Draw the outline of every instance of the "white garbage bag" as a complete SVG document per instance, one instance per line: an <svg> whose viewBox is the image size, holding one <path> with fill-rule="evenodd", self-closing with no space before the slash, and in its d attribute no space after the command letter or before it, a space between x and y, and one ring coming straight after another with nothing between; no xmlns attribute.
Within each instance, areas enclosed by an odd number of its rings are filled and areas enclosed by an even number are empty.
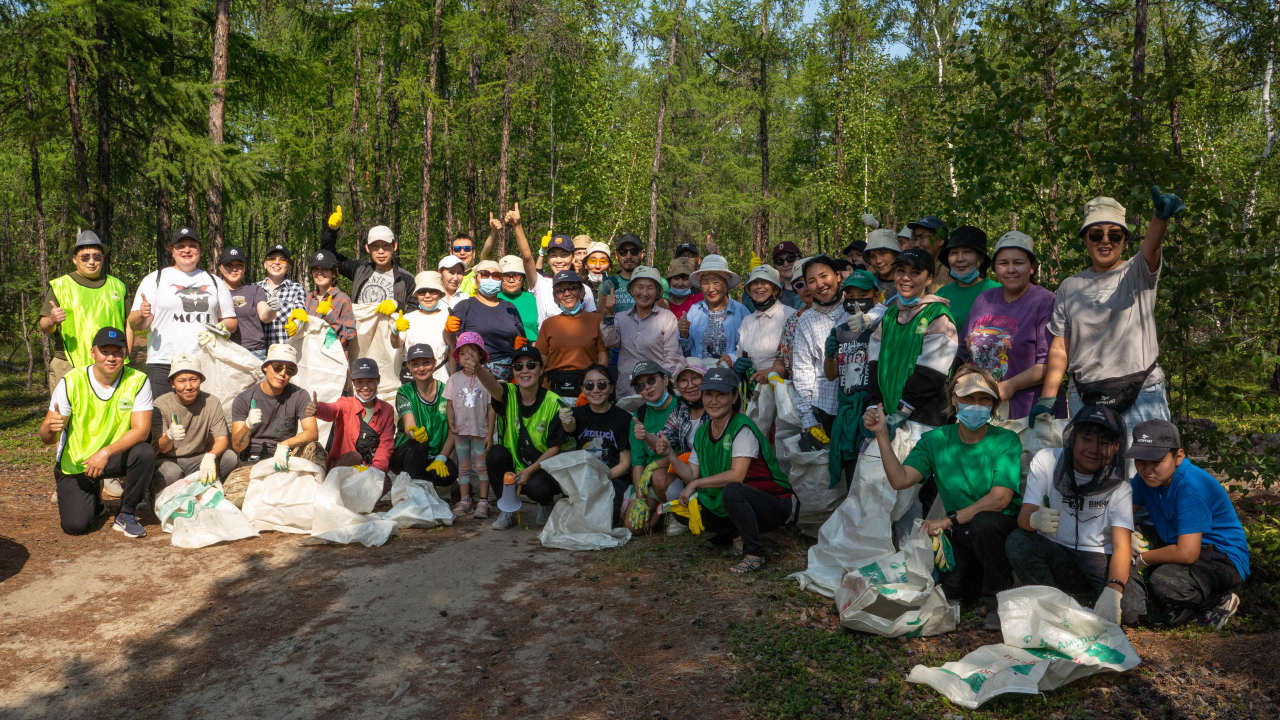
<svg viewBox="0 0 1280 720"><path fill-rule="evenodd" d="M201 385L201 389L216 398L223 408L228 425L230 425L232 404L236 396L249 386L262 380L264 376L261 369L263 362L244 348L214 333L214 341L208 345L202 346L197 354L200 372L205 378Z"/></svg>
<svg viewBox="0 0 1280 720"><path fill-rule="evenodd" d="M1029 427L1029 420L1024 418L1015 420L995 420L992 424L1012 431L1018 434L1023 446L1021 470L1024 483L1032 457L1040 450L1046 448L1063 448L1063 435L1069 421L1064 419L1041 418L1034 427Z"/></svg>
<svg viewBox="0 0 1280 720"><path fill-rule="evenodd" d="M772 383L757 383L753 393L746 405L746 414L751 419L764 435L768 436L776 415L775 393Z"/></svg>
<svg viewBox="0 0 1280 720"><path fill-rule="evenodd" d="M797 437L802 430L798 407L798 396L792 382L788 380L783 383L781 388L773 384L775 408L774 448L781 470L789 475L791 463L788 447L783 442L789 438Z"/></svg>
<svg viewBox="0 0 1280 720"><path fill-rule="evenodd" d="M377 305L373 303L353 304L357 335L357 352L352 359L365 358L373 359L379 368L380 377L378 389L378 398L395 406L395 396L401 384L399 378L400 368L404 354L404 348L392 348L390 338L396 316L386 316L376 311Z"/></svg>
<svg viewBox="0 0 1280 720"><path fill-rule="evenodd" d="M382 516L386 519L395 521L401 529L416 528L429 528L441 525L453 525L454 516L447 502L439 497L434 484L424 480L414 480L406 473L401 473L394 477L390 497L393 507Z"/></svg>
<svg viewBox="0 0 1280 720"><path fill-rule="evenodd" d="M932 636L955 630L959 621L959 605L949 603L940 587L934 584L934 557L931 541L922 530L923 520L917 519L910 536L902 550L852 570L845 577L834 594L842 625L852 629L890 637L904 636L917 637Z"/></svg>
<svg viewBox="0 0 1280 720"><path fill-rule="evenodd" d="M346 353L333 328L323 319L317 316L310 316L308 320L288 342L298 353L298 374L292 379L295 385L309 392L314 392L319 402L335 402L342 396L348 377L348 361ZM332 423L317 420L319 435L318 441L323 445L328 441Z"/></svg>
<svg viewBox="0 0 1280 720"><path fill-rule="evenodd" d="M254 465L250 473L250 480L242 506L242 513L255 529L308 535L312 531L313 508L318 488L324 477L324 469L312 462L295 457L290 457L287 471L275 472L273 458L267 458Z"/></svg>
<svg viewBox="0 0 1280 720"><path fill-rule="evenodd" d="M995 696L1006 693L1038 694L1061 687L1080 678L1107 671L1126 671L1140 664L1140 658L1119 625L1097 616L1060 590L1043 586L1029 586L999 593L999 612L1004 643L980 647L957 662L948 662L938 669L917 665L911 671L907 681L929 685L960 706L974 709Z"/></svg>
<svg viewBox="0 0 1280 720"><path fill-rule="evenodd" d="M799 450L800 436L796 435L777 443L791 460L788 475L792 488L799 501L799 513L797 524L802 534L817 538L819 529L830 517L844 498L844 488L840 483L835 488L830 487L830 474L828 464L829 451L825 448L810 453Z"/></svg>
<svg viewBox="0 0 1280 720"><path fill-rule="evenodd" d="M361 471L351 467L336 467L331 470L315 493L311 531L312 541L337 544L361 543L367 547L381 546L400 528L395 521L385 519L379 514L370 514L382 493L385 475L382 471L371 467Z"/></svg>
<svg viewBox="0 0 1280 720"><path fill-rule="evenodd" d="M223 496L220 482L206 486L200 482L196 472L168 486L155 498L155 509L163 531L172 534L172 546L186 548L200 548L223 542L259 536L239 510Z"/></svg>
<svg viewBox="0 0 1280 720"><path fill-rule="evenodd" d="M588 452L579 450L560 454L542 462L541 467L546 470L558 481L566 496L557 503L539 537L544 546L570 550L595 550L622 546L630 540L632 534L625 528L612 528L614 489L609 477L609 468Z"/></svg>

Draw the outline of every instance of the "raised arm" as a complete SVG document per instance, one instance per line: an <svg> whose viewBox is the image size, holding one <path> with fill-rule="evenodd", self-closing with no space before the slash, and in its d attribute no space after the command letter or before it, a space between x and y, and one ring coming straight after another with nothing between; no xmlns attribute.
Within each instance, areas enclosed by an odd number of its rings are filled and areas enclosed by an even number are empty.
<svg viewBox="0 0 1280 720"><path fill-rule="evenodd" d="M496 246L497 233L502 229L502 222L494 218L493 213L489 213L489 233L479 253L479 257L480 261L492 259L492 255Z"/></svg>
<svg viewBox="0 0 1280 720"><path fill-rule="evenodd" d="M519 254L523 262L527 282L531 291L537 279L537 266L529 243L524 231L518 203L515 203L513 210L508 211L506 220L513 228Z"/></svg>

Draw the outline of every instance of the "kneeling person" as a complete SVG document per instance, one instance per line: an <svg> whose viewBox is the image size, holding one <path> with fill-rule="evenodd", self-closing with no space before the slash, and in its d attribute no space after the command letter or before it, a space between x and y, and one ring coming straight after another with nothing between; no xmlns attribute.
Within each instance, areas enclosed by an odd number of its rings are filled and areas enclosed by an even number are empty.
<svg viewBox="0 0 1280 720"><path fill-rule="evenodd" d="M1147 611L1145 590L1135 573L1131 575L1132 491L1125 475L1125 460L1120 450L1126 433L1123 417L1107 406L1085 406L1078 412L1065 433L1064 448L1042 448L1031 460L1024 501L1018 520L1019 527L1006 540L1006 553L1019 583L1052 586L1069 593L1092 593L1096 598L1095 613L1113 622L1135 623Z"/></svg>
<svg viewBox="0 0 1280 720"><path fill-rule="evenodd" d="M97 331L90 352L93 365L68 372L56 386L45 418L38 432L44 445L59 443L54 471L61 527L65 534L84 534L102 510L101 481L107 477L123 477L121 504L112 528L136 538L147 534L135 517L135 508L141 501L153 474L155 455L148 440L153 402L146 374L124 366L127 350L124 330L105 326Z"/></svg>
<svg viewBox="0 0 1280 720"><path fill-rule="evenodd" d="M448 487L459 480L458 465L447 457L453 452L456 442L447 419L443 394L445 384L434 377L438 362L433 349L428 343L411 345L406 355L406 365L414 380L401 386L397 393L395 413L399 430L391 456L390 465L392 473L406 472L414 480L426 480L440 487ZM488 487L483 487L481 493L481 502ZM464 498L470 489L464 484Z"/></svg>
<svg viewBox="0 0 1280 720"><path fill-rule="evenodd" d="M218 400L200 389L205 378L199 370L196 357L188 353L178 353L171 359L169 381L172 391L155 399L155 412L160 413L161 431L155 442L158 464L156 478L167 486L198 470L200 480L206 484L219 480L226 480L238 465L238 456L229 446L228 431L224 411Z"/></svg>
<svg viewBox="0 0 1280 720"><path fill-rule="evenodd" d="M359 358L350 373L355 396L342 397L332 403L316 402L315 418L319 420L333 423L330 447L325 470L337 467L372 466L385 473L388 469L393 448L395 431L394 409L389 404L376 398L381 373L376 362L368 358Z"/></svg>

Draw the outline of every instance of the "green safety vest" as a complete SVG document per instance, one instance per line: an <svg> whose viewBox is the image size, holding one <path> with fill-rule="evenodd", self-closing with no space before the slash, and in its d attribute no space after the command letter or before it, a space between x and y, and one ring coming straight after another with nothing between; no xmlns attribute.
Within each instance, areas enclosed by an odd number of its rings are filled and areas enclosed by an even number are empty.
<svg viewBox="0 0 1280 720"><path fill-rule="evenodd" d="M761 449L761 458L766 464L775 482L786 488L791 488L787 475L781 469L772 448L757 426L743 413L736 413L729 421L719 440L712 442L710 435L711 422L706 422L695 431L694 446L698 456L700 476L706 478L730 470L732 465L732 444L741 427L748 427L755 435ZM700 504L714 514L722 517L726 516L722 497L723 487L717 488L698 488L697 493Z"/></svg>
<svg viewBox="0 0 1280 720"><path fill-rule="evenodd" d="M73 411L65 428L66 438L59 464L63 475L77 475L84 472L86 462L94 453L115 442L130 429L135 397L147 380L146 374L128 367L124 367L112 396L105 400L100 399L91 386L89 376L92 368L76 369L65 376L67 395Z"/></svg>
<svg viewBox="0 0 1280 720"><path fill-rule="evenodd" d="M500 435L505 448L511 453L516 471L523 470L527 465L520 460L517 448L520 434L519 427L521 422L528 433L531 441L537 451L541 454L547 450L547 440L550 424L556 417L559 410L562 406L560 396L548 390L542 403L531 417L522 419L519 414L519 389L515 384L507 383L506 404Z"/></svg>
<svg viewBox="0 0 1280 720"><path fill-rule="evenodd" d="M122 281L109 275L101 288L88 288L78 283L67 274L49 281L59 306L66 311L67 318L60 326L63 347L69 362L76 368L85 368L94 363L90 354L93 338L100 328L109 326L124 331L126 318L125 307L126 288Z"/></svg>
<svg viewBox="0 0 1280 720"><path fill-rule="evenodd" d="M877 363L877 378L883 406L887 415L896 412L908 377L913 374L923 347L923 338L930 323L939 316L944 315L954 320L945 303L930 303L912 320L904 324L897 323L899 305L895 302L889 305L881 321L881 346Z"/></svg>

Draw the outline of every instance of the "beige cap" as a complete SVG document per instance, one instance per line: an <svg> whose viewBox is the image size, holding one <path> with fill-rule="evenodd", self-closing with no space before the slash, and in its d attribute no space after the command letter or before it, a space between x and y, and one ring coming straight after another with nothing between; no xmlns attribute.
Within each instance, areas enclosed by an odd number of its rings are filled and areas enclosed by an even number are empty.
<svg viewBox="0 0 1280 720"><path fill-rule="evenodd" d="M1084 220L1079 234L1084 235L1085 230L1092 225L1100 223L1113 223L1119 225L1128 234L1128 230L1126 222L1126 209L1117 201L1111 197L1100 196L1092 199L1087 202L1084 209Z"/></svg>
<svg viewBox="0 0 1280 720"><path fill-rule="evenodd" d="M587 252L587 257L595 253L603 253L612 259L612 251L608 244L601 242L590 242L586 248ZM576 246L577 239L575 237L575 248ZM586 236L578 236L582 238Z"/></svg>
<svg viewBox="0 0 1280 720"><path fill-rule="evenodd" d="M501 272L501 268L497 262L493 260L484 260L473 266L473 271L476 273L483 271Z"/></svg>
<svg viewBox="0 0 1280 720"><path fill-rule="evenodd" d="M591 236L584 234L574 236L573 241L575 250L582 250L587 249L593 242Z"/></svg>
<svg viewBox="0 0 1280 720"><path fill-rule="evenodd" d="M371 228L368 232L367 239L367 243L382 241L390 243L395 243L395 238L391 229L384 225L379 225Z"/></svg>
<svg viewBox="0 0 1280 720"><path fill-rule="evenodd" d="M262 368L273 362L283 362L295 365L297 364L297 351L293 346L286 344L273 344L268 349L265 361L263 361Z"/></svg>
<svg viewBox="0 0 1280 720"><path fill-rule="evenodd" d="M892 230L884 229L878 229L869 233L866 239L867 245L863 251L864 257L869 253L875 250L888 250L894 252L895 254L900 253L901 249L897 236Z"/></svg>
<svg viewBox="0 0 1280 720"><path fill-rule="evenodd" d="M632 284L637 280L643 279L652 280L658 287L660 293L662 289L661 276L657 269L652 267L642 265L637 267L633 270L632 275L626 286L629 293Z"/></svg>
<svg viewBox="0 0 1280 720"><path fill-rule="evenodd" d="M952 391L955 396L966 397L980 393L987 394L999 402L999 393L988 385L986 378L980 372L971 372L955 381Z"/></svg>
<svg viewBox="0 0 1280 720"><path fill-rule="evenodd" d="M746 282L748 286L754 281L759 280L764 280L780 288L783 287L781 281L779 272L773 267L769 265L760 265L751 271L748 276Z"/></svg>
<svg viewBox="0 0 1280 720"><path fill-rule="evenodd" d="M182 372L192 372L200 376L202 382L205 378L204 374L200 371L198 360L194 354L182 352L174 354L171 359L169 377L170 379Z"/></svg>
<svg viewBox="0 0 1280 720"><path fill-rule="evenodd" d="M997 241L993 249L991 256L993 260L1000 250L1007 248L1017 248L1022 250L1029 254L1033 262L1038 262L1034 247L1034 240L1027 234L1017 231L1009 231L1002 235Z"/></svg>
<svg viewBox="0 0 1280 720"><path fill-rule="evenodd" d="M683 257L674 259L670 264L666 277L669 278L680 275L690 275L698 269L698 262L693 258Z"/></svg>
<svg viewBox="0 0 1280 720"><path fill-rule="evenodd" d="M499 259L498 263L502 274L513 273L525 274L525 269L523 261L519 256L511 255L506 255Z"/></svg>
<svg viewBox="0 0 1280 720"><path fill-rule="evenodd" d="M437 291L443 294L445 291L440 273L436 271L424 271L417 274L415 278L415 293L425 290L432 290Z"/></svg>

